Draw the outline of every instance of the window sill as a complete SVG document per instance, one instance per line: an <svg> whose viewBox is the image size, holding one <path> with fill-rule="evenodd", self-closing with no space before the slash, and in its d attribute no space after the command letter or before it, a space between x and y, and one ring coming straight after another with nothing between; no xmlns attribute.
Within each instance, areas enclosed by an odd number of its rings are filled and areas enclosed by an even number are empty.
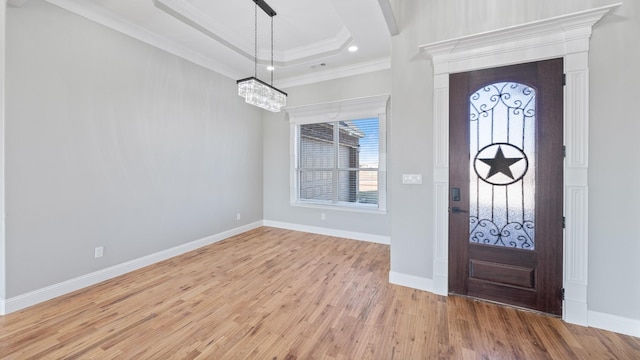
<svg viewBox="0 0 640 360"><path fill-rule="evenodd" d="M384 209L379 209L376 207L367 207L354 205L336 204L330 204L307 202L290 202L291 206L296 207L311 208L318 209L339 211L354 212L371 214L378 215L386 215L388 210Z"/></svg>

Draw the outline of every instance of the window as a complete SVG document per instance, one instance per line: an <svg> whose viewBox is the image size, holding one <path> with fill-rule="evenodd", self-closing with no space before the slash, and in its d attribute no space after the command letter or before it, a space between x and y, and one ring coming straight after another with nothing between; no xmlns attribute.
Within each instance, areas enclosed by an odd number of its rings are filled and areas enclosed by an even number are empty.
<svg viewBox="0 0 640 360"><path fill-rule="evenodd" d="M297 169L299 201L366 204L374 205L378 204L379 133L378 118L349 121L343 121L300 125L298 129L298 165Z"/></svg>
<svg viewBox="0 0 640 360"><path fill-rule="evenodd" d="M386 107L389 95L288 109L292 128L292 191L291 196L293 205L332 206L361 210L386 211L385 163Z"/></svg>

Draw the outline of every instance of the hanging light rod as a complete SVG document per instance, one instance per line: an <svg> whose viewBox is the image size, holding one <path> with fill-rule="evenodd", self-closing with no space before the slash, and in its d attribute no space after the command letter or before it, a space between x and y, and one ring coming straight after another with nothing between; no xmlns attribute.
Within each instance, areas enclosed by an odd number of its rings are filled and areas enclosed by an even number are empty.
<svg viewBox="0 0 640 360"><path fill-rule="evenodd" d="M273 86L273 19L276 13L264 0L251 0L255 3L254 10L254 76L242 79L237 81L238 91L238 95L244 98L245 102L272 112L279 112L286 104L287 93L280 90ZM271 63L270 67L271 75L271 83L269 84L257 78L257 8L260 7L271 19Z"/></svg>
<svg viewBox="0 0 640 360"><path fill-rule="evenodd" d="M268 16L272 17L277 15L277 13L263 0L253 0L253 2L259 6Z"/></svg>

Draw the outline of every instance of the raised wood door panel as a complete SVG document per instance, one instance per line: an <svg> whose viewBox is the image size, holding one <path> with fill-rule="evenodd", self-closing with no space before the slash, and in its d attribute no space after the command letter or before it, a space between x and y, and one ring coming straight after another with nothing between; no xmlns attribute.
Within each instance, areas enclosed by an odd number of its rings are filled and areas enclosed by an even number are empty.
<svg viewBox="0 0 640 360"><path fill-rule="evenodd" d="M562 215L563 151L563 59L554 59L537 62L450 75L450 189L459 189L459 199L449 198L449 288L451 292L524 307L559 315L561 311L563 219ZM510 142L491 135L489 144L483 147L480 140L471 140L471 136L480 138L481 129L470 130L470 125L474 120L470 110L476 104L470 99L483 89L502 83L514 84L533 91L530 97L532 104L519 107L536 115L528 132L536 134L529 140L524 139L526 121L522 120L523 140L514 135ZM522 202L522 218L520 223L509 219L511 211L507 208L503 227L496 226L494 232L502 245L497 246L486 239L479 239L469 232L492 221L480 217L479 198L501 199L508 207L510 194L518 194L510 186L523 188L521 197L511 195ZM511 119L517 119L519 108L505 111L506 120L494 120L495 115L476 109L475 115L486 115L488 119L478 117L475 121L489 121L507 126L507 138L511 137ZM531 236L531 240L505 242L500 238L516 228ZM535 184L532 195L525 195L525 183ZM508 99L505 93L499 92L495 99ZM525 207L531 214L531 221L525 219ZM478 163L488 170L481 176ZM473 180L473 172L477 173L481 180ZM519 168L522 174L520 178L510 170L517 172ZM474 196L473 206L470 210L470 196ZM533 205L524 203L529 196ZM521 156L512 155L519 151L523 152ZM495 175L500 181L491 180ZM474 149L469 148L474 141Z"/></svg>

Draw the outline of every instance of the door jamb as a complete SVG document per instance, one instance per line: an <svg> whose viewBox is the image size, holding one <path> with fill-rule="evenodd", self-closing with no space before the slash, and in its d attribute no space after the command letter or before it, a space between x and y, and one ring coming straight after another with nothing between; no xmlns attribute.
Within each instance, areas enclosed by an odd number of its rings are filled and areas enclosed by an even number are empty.
<svg viewBox="0 0 640 360"><path fill-rule="evenodd" d="M589 41L593 25L609 12L622 4L615 4L512 27L420 46L432 59L434 74L434 131L433 135L434 153L433 183L434 211L433 293L448 295L448 202L449 186L448 182L449 120L449 74L562 57L566 76L564 103L564 143L567 149L564 167L564 211L566 222L564 238L563 281L565 292L563 304L563 319L568 322L588 326L587 306L588 266L588 186L589 74L588 63Z"/></svg>

